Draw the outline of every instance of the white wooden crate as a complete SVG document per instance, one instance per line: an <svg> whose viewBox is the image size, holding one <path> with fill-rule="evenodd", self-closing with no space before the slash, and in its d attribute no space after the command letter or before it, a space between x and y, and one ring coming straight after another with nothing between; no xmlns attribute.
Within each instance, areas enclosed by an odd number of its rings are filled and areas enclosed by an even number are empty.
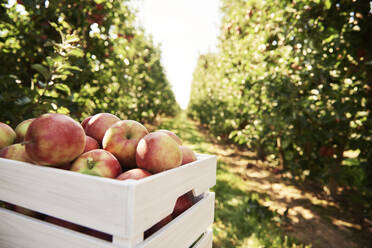
<svg viewBox="0 0 372 248"><path fill-rule="evenodd" d="M0 159L0 200L24 207L113 235L113 243L108 242L9 211L5 209L0 209L0 247L123 247L128 248L187 247L202 234L213 221L214 211L214 194L207 191L216 183L216 157L209 155L197 155L198 160L183 166L148 177L138 181L134 180L121 181L105 178L90 176L64 170L33 165L26 163L4 159ZM178 197L191 190L200 199L196 204L156 233L143 241L144 231L171 213Z"/></svg>

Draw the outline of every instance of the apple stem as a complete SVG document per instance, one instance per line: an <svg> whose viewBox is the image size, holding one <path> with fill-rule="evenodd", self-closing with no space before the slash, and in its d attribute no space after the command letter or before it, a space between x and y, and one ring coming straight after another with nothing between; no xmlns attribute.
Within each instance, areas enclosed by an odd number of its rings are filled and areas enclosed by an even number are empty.
<svg viewBox="0 0 372 248"><path fill-rule="evenodd" d="M87 162L88 169L93 169L96 163L95 162L92 158L89 158L88 157Z"/></svg>

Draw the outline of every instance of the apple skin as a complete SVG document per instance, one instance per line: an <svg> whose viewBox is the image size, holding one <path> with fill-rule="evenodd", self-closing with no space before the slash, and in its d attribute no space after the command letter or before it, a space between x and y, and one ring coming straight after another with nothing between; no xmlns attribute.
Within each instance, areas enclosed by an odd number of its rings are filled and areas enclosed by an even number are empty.
<svg viewBox="0 0 372 248"><path fill-rule="evenodd" d="M26 151L31 160L40 165L61 165L72 161L80 155L84 151L86 140L86 136L84 131L80 124L67 115L52 113L44 114L32 121L28 129L25 137Z"/></svg>
<svg viewBox="0 0 372 248"><path fill-rule="evenodd" d="M13 144L16 138L16 134L14 130L8 125L4 123L0 122L0 149Z"/></svg>
<svg viewBox="0 0 372 248"><path fill-rule="evenodd" d="M192 149L188 147L184 146L179 146L179 147L181 150L183 155L182 158L182 165L192 162L197 160L196 155Z"/></svg>
<svg viewBox="0 0 372 248"><path fill-rule="evenodd" d="M178 145L175 140L165 133L156 131L148 134L141 139L138 144L136 152L136 158L137 166L150 172L154 174L160 172L180 166L182 162L182 153Z"/></svg>
<svg viewBox="0 0 372 248"><path fill-rule="evenodd" d="M132 120L123 120L118 122L117 122L108 129L105 134L102 143L103 149L104 149L110 152L118 159L121 164L123 168L136 168L136 150L139 140L149 133L147 129L143 125L136 121Z"/></svg>
<svg viewBox="0 0 372 248"><path fill-rule="evenodd" d="M44 219L44 221L69 229L80 232L81 231L83 230L83 227L74 223L69 222L61 219L50 216L46 216Z"/></svg>
<svg viewBox="0 0 372 248"><path fill-rule="evenodd" d="M86 117L81 123L82 128L83 126L84 131L86 131L86 127L89 121L92 117L93 116L88 116L90 117Z"/></svg>
<svg viewBox="0 0 372 248"><path fill-rule="evenodd" d="M27 208L22 207L17 205L15 205L14 210L19 213L26 215L30 217L36 218L40 218L41 216L41 214L35 211L31 210Z"/></svg>
<svg viewBox="0 0 372 248"><path fill-rule="evenodd" d="M131 179L138 180L152 175L151 173L145 170L139 168L135 168L127 171L119 175L119 176L115 178L119 180L124 180Z"/></svg>
<svg viewBox="0 0 372 248"><path fill-rule="evenodd" d="M86 143L83 153L96 149L99 149L100 147L98 141L93 138L89 136L86 136Z"/></svg>
<svg viewBox="0 0 372 248"><path fill-rule="evenodd" d="M175 218L181 214L193 205L193 197L192 193L186 193L178 198L175 205L174 209L172 213L172 217Z"/></svg>
<svg viewBox="0 0 372 248"><path fill-rule="evenodd" d="M87 135L90 136L95 139L101 144L102 144L102 140L107 129L108 129L114 124L119 121L120 121L120 119L114 115L109 113L100 113L91 117L87 123L86 126L85 130Z"/></svg>
<svg viewBox="0 0 372 248"><path fill-rule="evenodd" d="M0 157L13 160L17 160L18 161L32 163L32 161L27 154L25 149L25 145L23 144L17 143L19 144L15 144L2 148L0 151Z"/></svg>
<svg viewBox="0 0 372 248"><path fill-rule="evenodd" d="M29 126L35 118L31 118L33 119L28 119L23 121L17 125L15 129L16 135L16 142L20 142L24 141L25 136Z"/></svg>
<svg viewBox="0 0 372 248"><path fill-rule="evenodd" d="M170 136L172 138L176 141L178 145L182 145L182 140L174 133L168 130L164 129L156 130L159 132L163 132Z"/></svg>
<svg viewBox="0 0 372 248"><path fill-rule="evenodd" d="M101 149L95 149L82 154L77 159L72 165L71 170L79 172L85 174L104 177L112 178L116 178L122 171L122 169L119 162L112 154L105 150Z"/></svg>
<svg viewBox="0 0 372 248"><path fill-rule="evenodd" d="M144 232L144 239L145 239L153 234L159 230L173 220L172 214L169 215L154 225Z"/></svg>

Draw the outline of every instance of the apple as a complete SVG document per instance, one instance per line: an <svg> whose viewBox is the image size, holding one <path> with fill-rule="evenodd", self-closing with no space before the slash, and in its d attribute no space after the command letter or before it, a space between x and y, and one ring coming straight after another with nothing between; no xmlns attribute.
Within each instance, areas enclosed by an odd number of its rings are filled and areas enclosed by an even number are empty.
<svg viewBox="0 0 372 248"><path fill-rule="evenodd" d="M8 125L4 123L0 122L0 149L13 144L16 138L16 134L14 130Z"/></svg>
<svg viewBox="0 0 372 248"><path fill-rule="evenodd" d="M89 228L84 228L82 232L88 235L101 239L111 242L112 240L112 235L102 232Z"/></svg>
<svg viewBox="0 0 372 248"><path fill-rule="evenodd" d="M192 193L186 193L178 198L175 205L174 209L172 213L172 217L175 218L181 214L193 205L193 197Z"/></svg>
<svg viewBox="0 0 372 248"><path fill-rule="evenodd" d="M180 150L181 149L183 157L182 155L182 165L192 162L197 160L196 155L192 149L188 147L184 146L179 146Z"/></svg>
<svg viewBox="0 0 372 248"><path fill-rule="evenodd" d="M83 227L74 223L69 222L61 219L50 216L46 216L43 220L49 223L53 223L51 224L57 225L61 227L67 228L78 232L82 231Z"/></svg>
<svg viewBox="0 0 372 248"><path fill-rule="evenodd" d="M26 152L24 144L18 143L19 144L15 144L2 148L0 151L0 157L19 161L32 163L31 159L29 157Z"/></svg>
<svg viewBox="0 0 372 248"><path fill-rule="evenodd" d="M97 141L93 138L89 136L86 136L86 143L83 153L90 151L90 150L99 149L100 147Z"/></svg>
<svg viewBox="0 0 372 248"><path fill-rule="evenodd" d="M116 178L122 171L119 161L109 152L105 150L101 149L95 149L82 154L77 159L72 165L71 170L79 172L85 174L104 177L112 178Z"/></svg>
<svg viewBox="0 0 372 248"><path fill-rule="evenodd" d="M81 125L86 132L86 127L89 121L92 117L93 116L88 116L90 117L86 117L81 123Z"/></svg>
<svg viewBox="0 0 372 248"><path fill-rule="evenodd" d="M136 150L139 140L149 133L147 129L143 125L136 121L132 120L123 120L118 122L117 122L108 129L105 134L102 143L103 149L104 149L112 153L119 161L124 168L136 168Z"/></svg>
<svg viewBox="0 0 372 248"><path fill-rule="evenodd" d="M29 126L35 118L31 118L33 119L28 119L23 121L17 125L15 129L16 137L16 142L21 142L23 141Z"/></svg>
<svg viewBox="0 0 372 248"><path fill-rule="evenodd" d="M174 133L168 130L164 129L156 130L159 132L163 132L170 136L172 138L176 141L178 145L182 145L182 140Z"/></svg>
<svg viewBox="0 0 372 248"><path fill-rule="evenodd" d="M37 218L38 218L42 215L41 214L37 212L20 206L16 205L15 205L14 209L15 211L24 215L26 215L30 217Z"/></svg>
<svg viewBox="0 0 372 248"><path fill-rule="evenodd" d="M32 121L28 129L25 137L26 151L31 160L40 165L61 165L70 162L79 156L84 151L86 140L86 135L81 125L70 117L62 114L48 113L49 114L44 114Z"/></svg>
<svg viewBox="0 0 372 248"><path fill-rule="evenodd" d="M144 239L145 239L153 234L159 230L173 220L173 218L171 214L169 215L154 225L144 232Z"/></svg>
<svg viewBox="0 0 372 248"><path fill-rule="evenodd" d="M177 142L168 135L163 132L156 131L148 134L141 139L138 144L136 151L136 158L137 166L148 171L152 173L156 173L177 167L181 165L182 161L182 153Z"/></svg>
<svg viewBox="0 0 372 248"><path fill-rule="evenodd" d="M119 175L119 176L115 178L119 180L124 180L131 179L138 180L152 175L152 174L145 170L139 168L135 168L127 171Z"/></svg>
<svg viewBox="0 0 372 248"><path fill-rule="evenodd" d="M87 123L86 126L85 130L87 135L90 136L95 139L101 144L105 133L107 129L108 129L114 124L120 120L119 118L112 114L106 113L100 113L91 117Z"/></svg>

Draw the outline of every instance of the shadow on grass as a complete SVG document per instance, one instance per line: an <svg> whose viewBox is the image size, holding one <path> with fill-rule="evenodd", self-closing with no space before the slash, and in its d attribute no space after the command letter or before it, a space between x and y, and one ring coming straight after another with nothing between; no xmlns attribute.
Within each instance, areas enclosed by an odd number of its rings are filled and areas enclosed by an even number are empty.
<svg viewBox="0 0 372 248"><path fill-rule="evenodd" d="M296 240L283 235L278 226L283 220L281 216L260 204L259 199L264 196L257 192L249 192L245 191L240 178L228 172L225 164L219 162L217 176L217 185L212 189L216 194L215 224L213 228L214 234L214 242L213 247L217 248L250 247L301 247L296 245Z"/></svg>

